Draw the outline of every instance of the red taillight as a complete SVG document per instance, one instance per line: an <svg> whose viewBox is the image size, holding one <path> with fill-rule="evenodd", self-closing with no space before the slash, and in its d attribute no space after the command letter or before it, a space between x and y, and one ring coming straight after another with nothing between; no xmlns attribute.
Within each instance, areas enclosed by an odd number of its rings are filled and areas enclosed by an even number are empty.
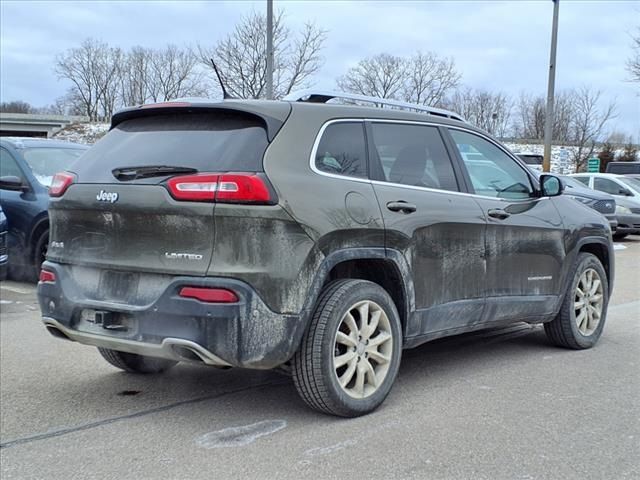
<svg viewBox="0 0 640 480"><path fill-rule="evenodd" d="M53 178L51 184L49 188L49 196L54 197L58 197L62 196L71 184L75 181L76 177L74 174L67 172L62 172L56 174Z"/></svg>
<svg viewBox="0 0 640 480"><path fill-rule="evenodd" d="M167 185L172 196L177 200L192 201L200 201L230 203L267 204L273 201L272 196L265 180L257 174L196 174L169 178Z"/></svg>
<svg viewBox="0 0 640 480"><path fill-rule="evenodd" d="M260 177L256 175L230 174L224 174L219 177L216 199L217 202L234 203L259 203L257 204L269 203L271 199L271 195L265 181Z"/></svg>
<svg viewBox="0 0 640 480"><path fill-rule="evenodd" d="M42 269L39 276L39 281L42 283L54 283L56 280L56 276L53 272L46 270Z"/></svg>
<svg viewBox="0 0 640 480"><path fill-rule="evenodd" d="M215 174L196 174L170 178L167 183L170 192L173 197L178 200L193 201L214 201L218 183L219 176Z"/></svg>
<svg viewBox="0 0 640 480"><path fill-rule="evenodd" d="M196 299L203 302L214 303L234 303L238 302L238 298L236 294L230 290L218 288L194 287L183 287L179 292L180 297Z"/></svg>

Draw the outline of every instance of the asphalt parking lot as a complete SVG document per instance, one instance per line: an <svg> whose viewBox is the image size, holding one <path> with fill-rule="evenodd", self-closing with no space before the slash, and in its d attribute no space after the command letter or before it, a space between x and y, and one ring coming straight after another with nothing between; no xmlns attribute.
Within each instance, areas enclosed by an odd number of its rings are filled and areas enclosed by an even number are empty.
<svg viewBox="0 0 640 480"><path fill-rule="evenodd" d="M166 374L155 376L127 375L108 365L93 348L55 339L42 327L33 285L5 282L1 283L0 438L0 477L4 480L19 478L89 479L234 478L330 478L541 479L545 478L610 479L640 479L640 237L629 237L616 252L617 278L604 335L595 350L571 351L550 347L541 328L523 324L434 342L404 353L398 380L389 398L377 412L362 418L347 420L323 416L304 407L289 378L274 372L223 370L181 364Z"/></svg>

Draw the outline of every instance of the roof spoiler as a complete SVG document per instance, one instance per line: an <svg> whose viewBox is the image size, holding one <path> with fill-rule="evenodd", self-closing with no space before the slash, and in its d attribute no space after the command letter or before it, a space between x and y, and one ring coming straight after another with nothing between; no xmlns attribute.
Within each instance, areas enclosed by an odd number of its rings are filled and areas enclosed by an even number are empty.
<svg viewBox="0 0 640 480"><path fill-rule="evenodd" d="M234 102L230 101L214 102L206 99L179 99L175 101L171 101L149 104L126 108L118 111L112 116L110 129L115 128L119 124L127 120L165 114L180 113L202 113L208 111L228 111L242 113L252 116L261 120L265 125L269 142L271 142L282 126L288 115L290 110L290 106L284 118L280 119L260 111L260 109L248 102Z"/></svg>

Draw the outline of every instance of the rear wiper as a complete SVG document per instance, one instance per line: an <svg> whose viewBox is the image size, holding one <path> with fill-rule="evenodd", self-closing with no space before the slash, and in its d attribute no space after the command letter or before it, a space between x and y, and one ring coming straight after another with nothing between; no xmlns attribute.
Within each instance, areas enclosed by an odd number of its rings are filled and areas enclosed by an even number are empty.
<svg viewBox="0 0 640 480"><path fill-rule="evenodd" d="M125 167L113 169L112 173L117 180L122 181L129 181L137 179L146 178L176 174L198 173L198 169L187 167L158 165L156 166Z"/></svg>

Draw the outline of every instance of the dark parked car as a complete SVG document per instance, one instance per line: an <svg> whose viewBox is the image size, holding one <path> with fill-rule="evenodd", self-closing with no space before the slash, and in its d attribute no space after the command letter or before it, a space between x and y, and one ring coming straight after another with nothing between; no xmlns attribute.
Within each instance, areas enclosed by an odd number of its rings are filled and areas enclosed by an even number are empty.
<svg viewBox="0 0 640 480"><path fill-rule="evenodd" d="M527 164L529 168L533 170L533 171L542 172L543 162L543 155L531 153L517 153L517 156Z"/></svg>
<svg viewBox="0 0 640 480"><path fill-rule="evenodd" d="M0 280L5 280L7 276L8 260L7 241L8 227L8 223L5 214L0 206Z"/></svg>
<svg viewBox="0 0 640 480"><path fill-rule="evenodd" d="M562 194L562 180L548 174L537 179L525 164L494 139L449 111L356 95L304 92L285 101L226 100L219 102L171 102L122 110L114 115L110 132L65 172L55 176L50 192L51 243L37 289L44 323L52 335L96 346L108 362L128 372L162 372L181 360L223 367L288 368L303 400L314 409L341 416L357 416L374 410L388 394L398 371L402 350L440 337L516 322L543 323L552 343L577 350L593 347L603 331L614 274L614 256L609 225L602 215ZM392 105L393 109L323 103L336 97ZM488 176L481 165L492 166Z"/></svg>
<svg viewBox="0 0 640 480"><path fill-rule="evenodd" d="M640 176L640 161L629 162L623 161L618 162L609 162L606 167L606 173L618 174L623 175L632 175L637 177Z"/></svg>
<svg viewBox="0 0 640 480"><path fill-rule="evenodd" d="M28 138L2 137L0 141L0 203L7 217L10 226L8 241L10 256L9 274L17 278L27 278L36 279L47 249L49 234L49 224L47 209L49 200L48 189L54 174L69 167L89 147L82 145L52 140Z"/></svg>
<svg viewBox="0 0 640 480"><path fill-rule="evenodd" d="M562 180L565 187L564 194L570 196L576 200L592 208L600 213L608 220L613 234L615 234L618 224L616 212L616 202L614 197L606 193L593 190L589 188L575 178L567 176L559 176Z"/></svg>

